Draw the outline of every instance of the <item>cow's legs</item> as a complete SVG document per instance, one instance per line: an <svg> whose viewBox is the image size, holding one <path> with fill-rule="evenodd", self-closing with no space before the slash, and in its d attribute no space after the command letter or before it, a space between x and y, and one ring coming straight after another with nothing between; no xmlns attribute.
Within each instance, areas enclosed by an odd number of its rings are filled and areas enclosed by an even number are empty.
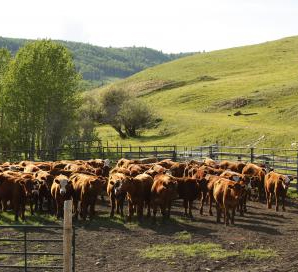
<svg viewBox="0 0 298 272"><path fill-rule="evenodd" d="M187 211L188 207L188 203L186 199L183 199L183 204L185 212L184 211L184 216L186 216L187 218L188 214Z"/></svg>
<svg viewBox="0 0 298 272"><path fill-rule="evenodd" d="M193 219L192 209L193 201L190 200L188 203L189 213L190 218Z"/></svg>
<svg viewBox="0 0 298 272"><path fill-rule="evenodd" d="M286 211L285 206L285 200L286 192L287 191L283 192L281 196L282 198L282 210L285 211Z"/></svg>
<svg viewBox="0 0 298 272"><path fill-rule="evenodd" d="M213 215L212 210L213 197L209 191L209 215L212 216Z"/></svg>
<svg viewBox="0 0 298 272"><path fill-rule="evenodd" d="M219 204L216 203L217 217L217 223L220 223L221 214L221 210Z"/></svg>
<svg viewBox="0 0 298 272"><path fill-rule="evenodd" d="M270 192L268 192L268 198L267 205L268 209L271 209L272 205L272 193Z"/></svg>
<svg viewBox="0 0 298 272"><path fill-rule="evenodd" d="M132 217L134 212L133 204L129 199L128 204L128 220L130 221Z"/></svg>
<svg viewBox="0 0 298 272"><path fill-rule="evenodd" d="M110 198L111 207L110 216L111 218L114 217L115 205L115 199L112 195Z"/></svg>
<svg viewBox="0 0 298 272"><path fill-rule="evenodd" d="M278 211L279 209L279 195L277 191L275 193L275 203L276 205L275 210Z"/></svg>
<svg viewBox="0 0 298 272"><path fill-rule="evenodd" d="M74 215L75 220L79 219L78 218L78 200L77 199L73 199L73 203Z"/></svg>
<svg viewBox="0 0 298 272"><path fill-rule="evenodd" d="M156 221L157 206L157 205L154 201L153 203L153 208L152 206L153 210L153 223L157 222Z"/></svg>
<svg viewBox="0 0 298 272"><path fill-rule="evenodd" d="M150 207L151 209L150 205L151 205L150 201L148 201L146 202L147 208L147 217L150 217L151 216L151 212Z"/></svg>
<svg viewBox="0 0 298 272"><path fill-rule="evenodd" d="M204 204L206 200L207 196L207 192L203 192L202 195L201 203L200 208L200 215L203 215L203 210Z"/></svg>
<svg viewBox="0 0 298 272"><path fill-rule="evenodd" d="M227 207L224 208L225 216L225 225L228 226L229 225L230 217L229 208Z"/></svg>
<svg viewBox="0 0 298 272"><path fill-rule="evenodd" d="M166 217L169 218L170 218L171 206L171 202L170 200L167 204L167 212Z"/></svg>
<svg viewBox="0 0 298 272"><path fill-rule="evenodd" d="M232 213L231 220L231 224L234 225L235 209L236 208L232 208Z"/></svg>

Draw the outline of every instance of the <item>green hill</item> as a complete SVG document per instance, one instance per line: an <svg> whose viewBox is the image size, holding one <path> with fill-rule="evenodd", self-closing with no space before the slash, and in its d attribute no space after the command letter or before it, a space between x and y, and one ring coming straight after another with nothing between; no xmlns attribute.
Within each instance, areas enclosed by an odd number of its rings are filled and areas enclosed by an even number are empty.
<svg viewBox="0 0 298 272"><path fill-rule="evenodd" d="M162 118L160 125L156 128L145 132L143 137L121 141L122 143L147 144L208 145L217 142L224 145L247 145L251 144L264 135L258 146L274 147L279 146L290 148L291 143L298 140L298 37L290 37L279 40L251 46L247 46L198 54L153 67L134 75L129 78L105 87L106 88L124 88L135 92L150 104ZM103 139L112 142L120 142L120 139L109 126L100 126L99 131ZM96 96L102 89L93 90Z"/></svg>
<svg viewBox="0 0 298 272"><path fill-rule="evenodd" d="M72 51L77 69L82 75L84 80L88 81L88 85L97 85L99 86L107 82L127 77L147 68L156 65L176 59L186 55L188 55L183 53L179 54L165 54L159 51L148 48L142 47L112 48L113 47L106 48L83 43L64 41L57 41L65 46ZM14 55L20 47L31 40L7 38L0 37L0 48L4 47L11 51Z"/></svg>

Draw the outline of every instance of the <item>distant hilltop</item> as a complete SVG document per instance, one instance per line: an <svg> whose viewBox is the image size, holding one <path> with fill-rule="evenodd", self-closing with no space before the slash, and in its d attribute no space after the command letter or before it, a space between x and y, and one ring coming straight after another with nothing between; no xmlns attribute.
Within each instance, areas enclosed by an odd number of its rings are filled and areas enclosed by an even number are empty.
<svg viewBox="0 0 298 272"><path fill-rule="evenodd" d="M87 86L91 87L95 87L103 85L109 82L128 77L149 67L174 60L188 55L192 55L194 53L167 54L156 50L144 47L127 47L123 48L103 47L82 43L58 40L58 42L67 47L73 54L76 67L83 77ZM0 48L6 48L14 54L27 42L34 41L32 40L0 37Z"/></svg>

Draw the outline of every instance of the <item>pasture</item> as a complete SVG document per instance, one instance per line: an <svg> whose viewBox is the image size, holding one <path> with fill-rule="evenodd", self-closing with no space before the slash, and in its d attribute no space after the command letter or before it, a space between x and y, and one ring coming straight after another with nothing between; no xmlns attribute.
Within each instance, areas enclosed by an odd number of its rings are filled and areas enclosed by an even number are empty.
<svg viewBox="0 0 298 272"><path fill-rule="evenodd" d="M298 89L297 72L298 67L295 58L297 54L298 37L290 37L281 40L254 45L215 51L191 56L145 70L129 78L103 88L131 90L152 107L162 121L155 127L144 131L141 137L121 139L110 126L102 125L98 127L100 137L111 144L131 145L186 145L191 146L212 144L218 141L220 145L245 146L255 142L261 135L265 136L258 146L290 148L292 143L298 140L296 126L298 118L297 111L297 99ZM91 91L94 96L99 96L103 89ZM241 111L243 115L233 116L237 111Z"/></svg>
<svg viewBox="0 0 298 272"><path fill-rule="evenodd" d="M84 222L80 221L76 223L77 236L76 241L76 271L88 272L95 271L235 271L296 271L298 246L297 230L298 220L298 204L296 200L288 200L286 205L287 211L277 213L273 210L267 210L265 203L249 202L248 207L248 212L243 218L236 214L235 226L226 227L223 223L216 224L216 217L205 214L200 217L197 202L195 202L194 221L184 217L181 201L174 201L172 216L169 220L164 221L159 217L155 225L146 217L142 223L136 221L128 222L117 216L113 219L109 219L109 203L99 201L96 207L97 214L94 220ZM54 217L43 215L31 217L28 212L27 224L61 224ZM1 214L0 224L14 224L12 212ZM41 264L50 263L57 264L57 259L44 259L40 257L34 261ZM0 250L11 248L13 244L0 244ZM44 250L47 245L40 245L34 250ZM6 261L2 256L1 261ZM15 259L9 262L16 262Z"/></svg>

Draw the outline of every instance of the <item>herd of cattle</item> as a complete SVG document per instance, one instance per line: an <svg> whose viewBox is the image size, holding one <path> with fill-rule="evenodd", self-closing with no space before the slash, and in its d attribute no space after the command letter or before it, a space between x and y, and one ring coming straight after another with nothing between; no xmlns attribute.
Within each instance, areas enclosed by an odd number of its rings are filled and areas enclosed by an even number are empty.
<svg viewBox="0 0 298 272"><path fill-rule="evenodd" d="M19 163L11 163L7 162L0 165L0 211L13 209L16 221L20 217L25 221L25 206L29 203L31 214L38 211L54 214L58 217L63 217L63 204L65 200L73 199L73 213L76 220L79 214L84 221L89 215L90 219L94 216L98 196L109 195L111 209L110 214L113 218L115 210L124 217L123 206L126 201L128 205L128 221L136 214L139 220L142 220L144 207L147 209L147 217L151 216L151 208L153 213L153 221L155 221L158 208L164 218L170 217L171 207L173 200L182 198L186 216L193 218L192 209L194 200L200 200L199 214L203 214L204 204L209 202L209 214L212 215L212 207L215 202L218 223L223 211L225 224L234 224L235 210L242 215L247 212L246 202L256 198L260 201L266 198L268 208L271 208L273 196L275 197L276 211L278 211L280 197L282 201L282 209L285 210L285 198L291 178L268 169L263 165L249 163L225 161L217 162L208 158L201 162L193 160L188 162L174 162L170 159L158 161L154 159L142 160L134 160L120 159L114 168L111 168L109 160L94 159L87 161L78 160L74 161L39 162L23 161Z"/></svg>

